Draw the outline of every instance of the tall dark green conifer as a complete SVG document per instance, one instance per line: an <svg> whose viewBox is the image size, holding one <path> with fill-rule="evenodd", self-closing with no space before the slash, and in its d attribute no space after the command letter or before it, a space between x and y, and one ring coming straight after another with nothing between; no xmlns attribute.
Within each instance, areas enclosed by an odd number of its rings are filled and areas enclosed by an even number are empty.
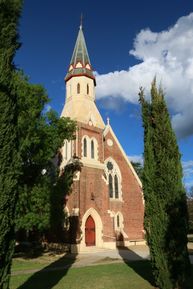
<svg viewBox="0 0 193 289"><path fill-rule="evenodd" d="M17 138L17 99L13 92L12 85L12 80L14 69L13 60L15 53L19 46L17 31L17 26L22 4L22 0L0 0L0 288L5 289L9 288L9 279L11 260L14 248L14 222L15 208L17 196L17 184L19 172L19 164Z"/></svg>
<svg viewBox="0 0 193 289"><path fill-rule="evenodd" d="M144 224L147 236L147 241L150 248L151 261L156 285L161 289L185 288L185 279L190 271L190 267L187 246L188 219L187 210L186 195L182 183L182 170L179 151L175 135L172 129L169 114L164 99L164 95L161 88L158 90L156 86L156 80L152 82L151 95L151 103L146 102L143 95L143 90L140 91L140 100L142 107L142 111L144 131L144 171L143 180L145 204L145 219Z"/></svg>

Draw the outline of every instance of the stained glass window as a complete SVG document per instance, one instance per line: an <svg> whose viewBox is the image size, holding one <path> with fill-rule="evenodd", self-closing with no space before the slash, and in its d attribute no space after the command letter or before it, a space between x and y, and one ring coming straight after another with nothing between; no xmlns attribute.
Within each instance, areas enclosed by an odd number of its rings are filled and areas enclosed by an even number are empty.
<svg viewBox="0 0 193 289"><path fill-rule="evenodd" d="M83 145L83 153L84 157L87 157L87 142L86 138L84 138Z"/></svg>
<svg viewBox="0 0 193 289"><path fill-rule="evenodd" d="M118 182L118 178L116 174L114 177L114 184L115 194L115 198L119 198L119 193Z"/></svg>
<svg viewBox="0 0 193 289"><path fill-rule="evenodd" d="M94 159L94 142L95 141L91 140L91 158Z"/></svg>
<svg viewBox="0 0 193 289"><path fill-rule="evenodd" d="M113 198L113 181L112 176L113 175L109 174L109 197L112 198Z"/></svg>

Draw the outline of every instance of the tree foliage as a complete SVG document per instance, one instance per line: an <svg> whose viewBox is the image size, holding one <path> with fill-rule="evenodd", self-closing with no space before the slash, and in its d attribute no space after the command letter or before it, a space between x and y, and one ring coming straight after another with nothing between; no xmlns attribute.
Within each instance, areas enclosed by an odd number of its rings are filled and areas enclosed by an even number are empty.
<svg viewBox="0 0 193 289"><path fill-rule="evenodd" d="M51 217L53 194L56 198L56 192L54 184L58 183L59 173L57 163L57 154L60 147L62 146L64 139L73 139L76 126L75 122L67 118L59 118L53 110L43 114L44 107L49 101L47 94L42 86L31 84L21 71L15 72L15 91L18 96L18 107L19 111L18 126L19 141L20 155L22 160L21 171L21 175L19 181L19 198L17 207L16 222L16 228L26 230L27 232L35 230L35 231L42 232L49 228L51 224Z"/></svg>
<svg viewBox="0 0 193 289"><path fill-rule="evenodd" d="M22 5L22 1L18 0L0 0L0 288L3 289L9 288L9 281L11 262L14 249L14 229L15 209L17 198L17 191L18 179L20 171L20 162L18 152L17 116L18 115L17 98L14 92L13 85L13 79L14 69L13 59L16 51L19 47L17 28L18 21Z"/></svg>
<svg viewBox="0 0 193 289"><path fill-rule="evenodd" d="M73 157L60 173L60 174L54 187L54 194L51 195L51 224L52 232L53 234L54 232L57 237L57 232L62 232L66 226L69 221L67 216L65 214L64 208L68 199L68 197L71 193L72 188L73 180L77 172L80 172L82 167L82 163L80 162L79 158L75 157Z"/></svg>
<svg viewBox="0 0 193 289"><path fill-rule="evenodd" d="M193 233L193 187L191 187L188 193L187 202L188 206L189 220L189 233Z"/></svg>
<svg viewBox="0 0 193 289"><path fill-rule="evenodd" d="M143 167L141 163L139 162L137 162L131 161L131 163L137 174L140 179L142 179L143 171Z"/></svg>
<svg viewBox="0 0 193 289"><path fill-rule="evenodd" d="M151 103L147 102L144 97L143 89L140 90L140 100L142 107L142 112L144 131L144 162L143 183L145 203L145 217L144 224L146 232L148 244L150 248L151 261L156 284L161 289L183 288L187 274L189 273L190 268L187 245L188 219L186 197L184 188L182 184L182 170L179 151L175 135L172 129L169 114L164 99L164 95L162 89L157 89L155 78L151 88Z"/></svg>
<svg viewBox="0 0 193 289"><path fill-rule="evenodd" d="M47 95L44 89L39 85L32 85L21 71L17 71L14 65L13 60L16 51L19 47L17 27L22 5L22 0L0 0L0 112L0 217L0 289L5 289L9 288L9 281L11 262L15 244L15 221L18 228L23 228L27 230L31 230L35 229L41 231L48 227L51 222L51 200L54 193L53 187L60 179L58 168L54 163L54 159L64 139L72 139L77 125L69 119L59 118L52 110L48 113L43 112L45 105L48 101Z"/></svg>

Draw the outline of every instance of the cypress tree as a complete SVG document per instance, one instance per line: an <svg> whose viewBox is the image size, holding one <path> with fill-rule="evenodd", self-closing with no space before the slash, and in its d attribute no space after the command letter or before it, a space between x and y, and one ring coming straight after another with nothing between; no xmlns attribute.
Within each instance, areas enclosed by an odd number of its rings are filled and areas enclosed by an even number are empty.
<svg viewBox="0 0 193 289"><path fill-rule="evenodd" d="M182 182L182 169L180 159L180 155L175 135L172 129L170 118L164 98L164 94L161 88L157 90L156 83L156 79L154 79L151 89L151 103L148 103L144 98L143 90L140 91L140 100L142 107L142 112L144 131L144 166L143 181L145 204L145 212L144 225L146 232L148 246L149 244L152 267L156 285L161 289L185 288L185 282L186 278L190 272L190 265L187 247L188 219L186 198L186 194Z"/></svg>
<svg viewBox="0 0 193 289"><path fill-rule="evenodd" d="M11 261L14 248L14 225L15 209L17 197L17 186L19 171L19 165L17 131L17 99L12 88L12 80L14 69L13 59L16 51L19 47L17 30L17 26L22 4L22 0L0 0L0 288L5 289L9 288L9 281Z"/></svg>

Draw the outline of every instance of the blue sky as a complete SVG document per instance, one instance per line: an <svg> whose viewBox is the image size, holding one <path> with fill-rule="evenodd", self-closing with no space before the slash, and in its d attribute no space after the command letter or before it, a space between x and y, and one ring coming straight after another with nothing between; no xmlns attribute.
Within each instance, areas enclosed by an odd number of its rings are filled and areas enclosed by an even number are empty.
<svg viewBox="0 0 193 289"><path fill-rule="evenodd" d="M193 186L193 0L180 0L160 1L146 0L130 1L126 0L112 1L93 1L87 0L83 1L45 0L26 0L20 23L20 35L22 46L17 53L15 60L17 67L22 68L29 77L31 82L41 84L46 88L51 99L50 106L60 114L64 104L65 96L64 78L71 58L80 23L80 16L83 12L83 29L92 66L96 72L97 86L97 104L104 120L109 116L111 125L127 154L131 159L140 160L143 153L143 132L141 120L140 107L138 103L138 88L144 85L147 98L149 97L149 87L155 74L165 90L167 104L171 113L172 123L178 138L184 172L184 181L187 187Z"/></svg>

